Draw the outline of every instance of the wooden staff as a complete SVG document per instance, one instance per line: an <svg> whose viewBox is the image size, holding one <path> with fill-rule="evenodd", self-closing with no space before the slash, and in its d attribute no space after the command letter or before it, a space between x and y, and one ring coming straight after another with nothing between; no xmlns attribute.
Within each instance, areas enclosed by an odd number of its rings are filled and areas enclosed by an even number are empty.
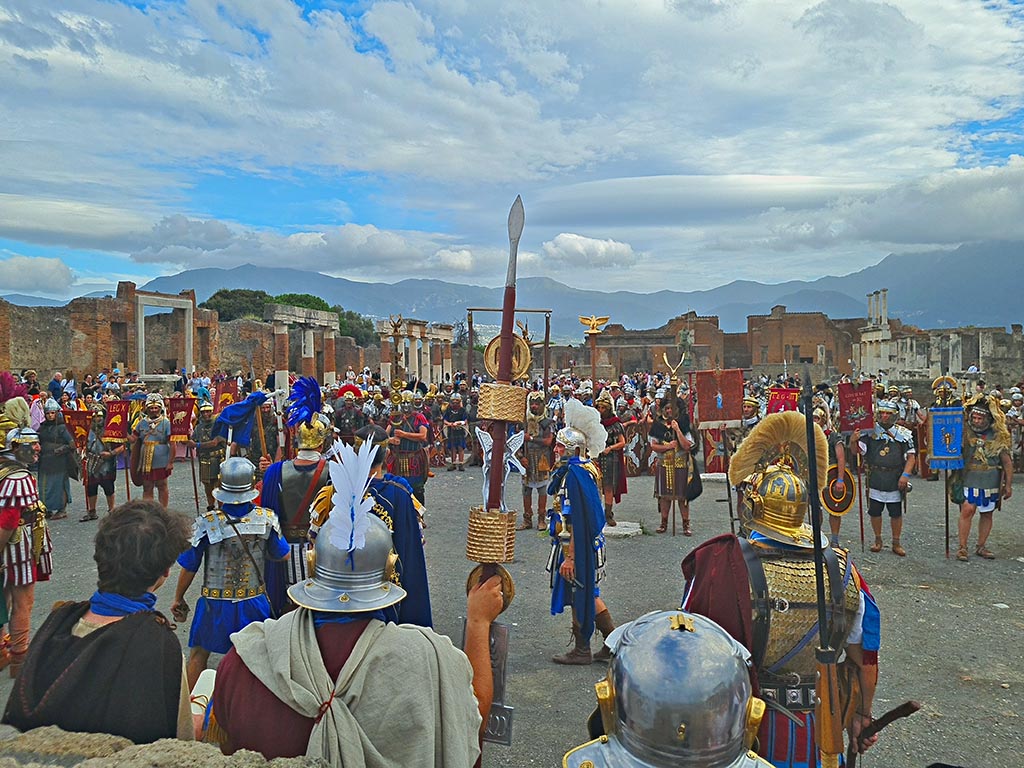
<svg viewBox="0 0 1024 768"><path fill-rule="evenodd" d="M860 540L861 543L862 555L865 551L865 533L864 520L863 497L862 475L863 461L863 456L857 451L857 489L859 512Z"/></svg>
<svg viewBox="0 0 1024 768"><path fill-rule="evenodd" d="M194 492L196 514L198 515L200 511L198 492L197 473L195 464L196 458L195 454L198 450L198 442L197 445L197 450L193 452L190 462L192 473L192 481Z"/></svg>
<svg viewBox="0 0 1024 768"><path fill-rule="evenodd" d="M950 506L949 489L948 469L943 469L944 496L945 526L945 558L948 560L950 556Z"/></svg>

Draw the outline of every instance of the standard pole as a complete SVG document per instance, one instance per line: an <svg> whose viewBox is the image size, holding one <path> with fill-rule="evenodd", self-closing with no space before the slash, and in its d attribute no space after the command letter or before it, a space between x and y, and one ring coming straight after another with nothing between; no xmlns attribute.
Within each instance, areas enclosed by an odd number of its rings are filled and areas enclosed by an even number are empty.
<svg viewBox="0 0 1024 768"><path fill-rule="evenodd" d="M945 517L945 557L949 560L950 552L950 506L948 476L948 469L943 469L944 495Z"/></svg>
<svg viewBox="0 0 1024 768"><path fill-rule="evenodd" d="M472 381L474 342L474 336L473 313L468 311L467 316L467 347L465 372L468 383Z"/></svg>
<svg viewBox="0 0 1024 768"><path fill-rule="evenodd" d="M547 397L549 392L550 366L550 343L551 317L550 313L545 313L545 325L544 348L543 357L544 355L544 387L545 397Z"/></svg>
<svg viewBox="0 0 1024 768"><path fill-rule="evenodd" d="M596 355L596 333L589 334L591 361L591 380L593 384L594 390L596 392L597 383L596 366L597 362Z"/></svg>

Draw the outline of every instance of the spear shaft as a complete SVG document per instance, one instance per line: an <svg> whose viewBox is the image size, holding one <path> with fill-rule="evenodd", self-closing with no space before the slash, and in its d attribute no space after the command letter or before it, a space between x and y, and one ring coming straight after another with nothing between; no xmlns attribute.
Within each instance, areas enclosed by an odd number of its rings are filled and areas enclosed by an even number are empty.
<svg viewBox="0 0 1024 768"><path fill-rule="evenodd" d="M518 246L525 222L524 211L521 197L517 196L509 214L508 223L510 254L503 298L497 378L500 384L511 384L514 321L516 297L516 275ZM489 471L487 510L501 509L505 463L504 457L507 438L507 422L497 421L491 425L491 433L493 441Z"/></svg>

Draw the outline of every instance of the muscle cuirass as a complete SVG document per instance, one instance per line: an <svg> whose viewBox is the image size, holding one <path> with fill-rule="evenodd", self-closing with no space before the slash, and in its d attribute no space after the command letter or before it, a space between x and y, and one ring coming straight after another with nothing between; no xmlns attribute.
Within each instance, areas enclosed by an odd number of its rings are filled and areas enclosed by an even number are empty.
<svg viewBox="0 0 1024 768"><path fill-rule="evenodd" d="M315 467L305 471L298 471L292 461L282 463L281 472L281 491L279 499L279 517L285 537L289 542L305 541L309 525L309 509L300 510L299 507L308 494L310 504L315 497L317 491L329 482L330 478L326 466L320 475L316 488L312 493L308 493L316 470Z"/></svg>
<svg viewBox="0 0 1024 768"><path fill-rule="evenodd" d="M261 584L262 573L257 570L253 563L263 565L266 546L266 533L236 535L210 544L204 557L204 579L202 592L203 596L218 599L244 599L254 597L264 592L264 588Z"/></svg>
<svg viewBox="0 0 1024 768"><path fill-rule="evenodd" d="M753 608L753 631L752 654L758 673L763 698L773 698L792 711L809 711L814 709L815 650L819 642L815 571L813 554L771 549L740 540L750 579ZM832 647L844 647L859 606L860 588L845 550L829 548L826 552L825 583L828 616L834 617L831 641Z"/></svg>
<svg viewBox="0 0 1024 768"><path fill-rule="evenodd" d="M963 456L964 460L963 483L965 487L984 489L999 489L1001 482L1001 463L1000 456L1001 450L992 439L990 435L979 435L969 432L965 432L963 442Z"/></svg>

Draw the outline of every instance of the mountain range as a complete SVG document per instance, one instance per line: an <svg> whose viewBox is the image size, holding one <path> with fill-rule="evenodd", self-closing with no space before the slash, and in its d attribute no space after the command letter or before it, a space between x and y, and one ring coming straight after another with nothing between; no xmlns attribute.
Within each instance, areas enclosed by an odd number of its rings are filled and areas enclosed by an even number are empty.
<svg viewBox="0 0 1024 768"><path fill-rule="evenodd" d="M888 315L919 327L1004 326L1022 319L1017 310L1024 278L1024 242L991 242L963 245L954 250L889 255L870 267L842 276L827 276L811 281L792 280L772 285L738 279L713 289L692 292L664 290L653 293L583 291L545 277L526 277L517 281L517 306L552 310L552 336L558 340L577 342L583 338L578 315L611 315L611 321L633 329L657 328L673 317L695 310L700 315L718 315L721 328L728 332L746 331L748 314L767 314L773 305L785 305L789 312L821 311L833 318L867 317L866 294L888 287ZM261 289L273 294L291 292L316 294L331 304L379 318L398 313L411 318L450 323L466 317L466 307L501 307L502 289L459 284L433 279L408 279L393 284L360 282L283 267L271 268L246 265L230 269L201 268L152 279L142 289L170 293L193 288L200 303L221 288ZM17 304L44 303L31 297L2 297ZM475 321L485 324L497 323L497 315L476 314ZM531 331L538 332L541 321L535 320Z"/></svg>

